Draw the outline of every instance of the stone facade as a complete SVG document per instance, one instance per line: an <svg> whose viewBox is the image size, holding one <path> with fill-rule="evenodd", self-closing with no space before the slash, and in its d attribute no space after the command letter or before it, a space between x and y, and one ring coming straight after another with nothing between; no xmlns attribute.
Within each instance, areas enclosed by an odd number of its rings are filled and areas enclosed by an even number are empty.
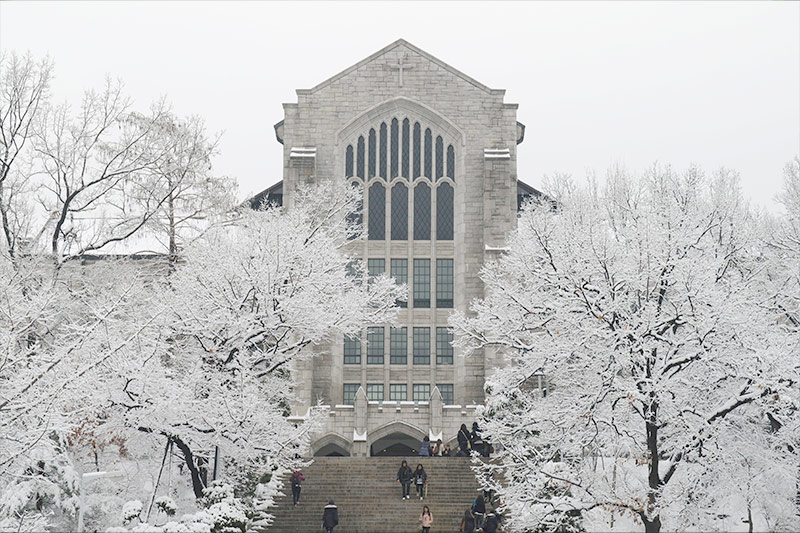
<svg viewBox="0 0 800 533"><path fill-rule="evenodd" d="M484 378L499 361L479 353L467 359L455 354L452 364L436 364L436 328L444 328L453 309L466 310L473 299L483 297L480 267L499 249L516 223L519 188L516 171L516 147L525 130L516 120L517 104L504 103L504 91L489 88L403 40L399 40L311 89L297 90L298 102L284 104L285 119L275 126L278 139L284 146L283 184L265 191L264 196L281 195L282 204L291 208L297 186L320 178L349 175L364 186L364 223L375 217L384 217L385 238L354 242L354 254L365 259L383 259L388 273L392 259L407 260L408 284L412 292L414 259L430 259L430 307L417 307L410 296L408 307L400 312L399 324L406 327L407 364L390 363L390 328L384 327L384 363L367 363L365 334L359 364L344 364L343 339L319 350L319 357L295 365L298 400L294 413L301 417L318 399L331 406L329 421L312 448L315 454L337 453L364 456L395 439L409 444L426 434L452 442L460 425L473 420L475 406L483 402ZM400 184L408 190L407 238L391 240L393 188ZM453 260L453 294L451 307L439 308L436 303L437 259ZM453 190L452 238L437 239L437 205L446 206L448 192L440 188L445 183ZM430 328L430 364L413 364L414 328ZM421 210L430 201L431 236L427 239L414 239L415 201ZM375 163L362 160L381 140L403 143L401 162L384 150ZM388 401L391 384L407 386L406 400ZM367 384L383 385L383 401L368 399L365 390ZM414 385L430 385L430 397L412 399ZM444 406L439 384L453 385L453 398ZM420 155L427 141L436 145L430 162ZM344 398L345 383L352 393L354 383L361 386L355 398ZM412 138L418 123L423 138L417 146ZM380 183L370 204L370 186ZM420 177L411 168L420 159ZM447 222L447 207L442 207L443 227ZM415 187L422 184L430 190L417 193Z"/></svg>

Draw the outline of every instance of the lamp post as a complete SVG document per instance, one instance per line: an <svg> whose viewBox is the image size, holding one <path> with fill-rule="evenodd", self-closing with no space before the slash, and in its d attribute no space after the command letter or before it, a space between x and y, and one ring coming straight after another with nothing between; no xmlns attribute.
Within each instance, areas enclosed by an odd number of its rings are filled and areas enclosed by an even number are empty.
<svg viewBox="0 0 800 533"><path fill-rule="evenodd" d="M81 474L80 485L79 510L77 532L79 533L83 533L84 521L84 510L85 506L84 499L84 486L85 482L91 481L102 478L109 478L113 480L119 480L124 479L125 473L121 471L103 471L99 472L92 472Z"/></svg>

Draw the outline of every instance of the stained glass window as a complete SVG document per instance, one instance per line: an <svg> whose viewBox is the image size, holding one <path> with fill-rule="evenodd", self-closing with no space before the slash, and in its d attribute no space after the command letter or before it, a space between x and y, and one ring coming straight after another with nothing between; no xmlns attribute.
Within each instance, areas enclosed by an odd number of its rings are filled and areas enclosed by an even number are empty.
<svg viewBox="0 0 800 533"><path fill-rule="evenodd" d="M454 149L453 145L448 145L447 152L447 176L454 180L455 174L455 160Z"/></svg>
<svg viewBox="0 0 800 533"><path fill-rule="evenodd" d="M415 240L430 240L431 236L431 190L427 184L421 183L414 188L414 218L413 223Z"/></svg>
<svg viewBox="0 0 800 533"><path fill-rule="evenodd" d="M439 365L453 365L453 346L450 344L453 340L453 334L447 327L436 327L436 363Z"/></svg>
<svg viewBox="0 0 800 533"><path fill-rule="evenodd" d="M368 240L385 240L385 187L380 183L374 183L369 189L368 208Z"/></svg>
<svg viewBox="0 0 800 533"><path fill-rule="evenodd" d="M359 388L360 384L356 383L344 383L343 386L343 404L348 405L353 405L355 397Z"/></svg>
<svg viewBox="0 0 800 533"><path fill-rule="evenodd" d="M430 327L413 327L413 364L427 365L430 364Z"/></svg>
<svg viewBox="0 0 800 533"><path fill-rule="evenodd" d="M430 308L430 259L414 259L413 266L413 296L415 308Z"/></svg>
<svg viewBox="0 0 800 533"><path fill-rule="evenodd" d="M432 179L432 135L431 131L429 128L425 130L424 149L424 176Z"/></svg>
<svg viewBox="0 0 800 533"><path fill-rule="evenodd" d="M403 183L399 183L392 188L391 197L391 240L408 240L408 189Z"/></svg>
<svg viewBox="0 0 800 533"><path fill-rule="evenodd" d="M444 167L444 157L443 140L441 136L436 136L436 151L435 158L436 179L440 179L443 175Z"/></svg>
<svg viewBox="0 0 800 533"><path fill-rule="evenodd" d="M390 384L390 390L389 388L390 396L390 401L407 401L407 384Z"/></svg>
<svg viewBox="0 0 800 533"><path fill-rule="evenodd" d="M413 132L413 178L415 179L421 176L421 127L419 122L415 122Z"/></svg>
<svg viewBox="0 0 800 533"><path fill-rule="evenodd" d="M438 240L453 240L454 226L454 189L447 183L442 183L437 189L437 198L436 231Z"/></svg>
<svg viewBox="0 0 800 533"><path fill-rule="evenodd" d="M374 129L370 129L368 137L368 178L373 178L376 174L376 159L377 155L376 150L376 133Z"/></svg>
<svg viewBox="0 0 800 533"><path fill-rule="evenodd" d="M410 147L410 138L409 140L410 133L409 120L404 118L402 126L402 143L401 166L401 176L409 180L409 169Z"/></svg>
<svg viewBox="0 0 800 533"><path fill-rule="evenodd" d="M379 144L380 148L379 171L379 176L385 179L387 178L387 127L385 122L380 125L380 134Z"/></svg>
<svg viewBox="0 0 800 533"><path fill-rule="evenodd" d="M357 146L356 175L361 178L364 179L365 150L364 137L359 135Z"/></svg>
<svg viewBox="0 0 800 533"><path fill-rule="evenodd" d="M354 175L353 170L353 146L348 144L346 151L346 161L345 176L349 178Z"/></svg>
<svg viewBox="0 0 800 533"><path fill-rule="evenodd" d="M407 364L407 330L406 326L401 328L390 328L390 364Z"/></svg>
<svg viewBox="0 0 800 533"><path fill-rule="evenodd" d="M453 259L437 259L436 264L436 308L453 308L453 288L454 284Z"/></svg>
<svg viewBox="0 0 800 533"><path fill-rule="evenodd" d="M452 405L454 401L454 388L453 384L437 384L443 400L443 404L448 405Z"/></svg>
<svg viewBox="0 0 800 533"><path fill-rule="evenodd" d="M367 327L367 364L384 364L384 327Z"/></svg>
<svg viewBox="0 0 800 533"><path fill-rule="evenodd" d="M361 340L359 335L344 336L344 364L361 364Z"/></svg>
<svg viewBox="0 0 800 533"><path fill-rule="evenodd" d="M413 401L417 402L424 401L429 401L431 393L431 386L428 384L413 384Z"/></svg>
<svg viewBox="0 0 800 533"><path fill-rule="evenodd" d="M367 384L366 389L366 396L369 401L384 401L384 384Z"/></svg>
<svg viewBox="0 0 800 533"><path fill-rule="evenodd" d="M391 122L390 139L390 176L392 180L398 176L398 158L399 136L399 126L398 121L395 117Z"/></svg>
<svg viewBox="0 0 800 533"><path fill-rule="evenodd" d="M391 271L389 276L395 278L395 282L399 285L406 284L408 283L408 259L391 259L390 266ZM402 308L407 308L407 302L403 300L400 300L395 303Z"/></svg>

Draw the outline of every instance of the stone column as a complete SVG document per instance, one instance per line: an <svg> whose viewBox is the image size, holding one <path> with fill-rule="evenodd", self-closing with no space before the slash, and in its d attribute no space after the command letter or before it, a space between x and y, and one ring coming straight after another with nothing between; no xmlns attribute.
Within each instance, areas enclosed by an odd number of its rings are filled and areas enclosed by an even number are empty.
<svg viewBox="0 0 800 533"><path fill-rule="evenodd" d="M364 457L368 456L367 429L367 420L368 416L367 412L368 406L367 396L363 387L359 387L354 400L354 424L353 447L351 452L351 456Z"/></svg>

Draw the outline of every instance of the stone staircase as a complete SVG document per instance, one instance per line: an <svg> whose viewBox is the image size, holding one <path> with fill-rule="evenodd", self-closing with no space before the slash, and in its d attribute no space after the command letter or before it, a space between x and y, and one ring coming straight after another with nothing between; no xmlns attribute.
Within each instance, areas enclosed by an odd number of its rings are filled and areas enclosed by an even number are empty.
<svg viewBox="0 0 800 533"><path fill-rule="evenodd" d="M405 457L412 470L422 463L428 475L428 495L424 502L419 500L412 485L411 499L402 501L400 484L396 482L396 475L403 457L317 457L311 466L303 470L305 476L299 506L292 507L291 487L286 477L283 494L276 499L276 507L270 510L275 518L268 532L295 533L320 533L324 506L333 498L339 510L339 524L335 533L413 533L421 530L419 519L423 505L428 505L434 518L432 532L458 532L463 514L478 494L478 487L468 458L444 457L429 458L419 457Z"/></svg>

